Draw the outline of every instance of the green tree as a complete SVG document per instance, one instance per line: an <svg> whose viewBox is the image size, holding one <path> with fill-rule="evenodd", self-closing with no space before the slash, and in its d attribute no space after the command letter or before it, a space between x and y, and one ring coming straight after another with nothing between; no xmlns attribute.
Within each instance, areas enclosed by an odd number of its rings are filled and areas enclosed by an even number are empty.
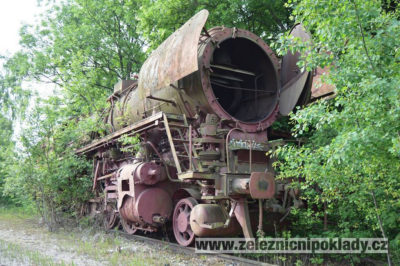
<svg viewBox="0 0 400 266"><path fill-rule="evenodd" d="M12 58L6 58L0 55L0 61L4 67L0 69L0 112L7 117L14 118L18 116L23 116L25 109L28 104L28 101L31 95L30 91L22 88L22 83L27 77L27 71L29 67L27 63L27 57L23 53L19 52L14 54Z"/></svg>
<svg viewBox="0 0 400 266"><path fill-rule="evenodd" d="M33 199L46 222L51 227L58 222L57 218L60 213L67 213L77 217L83 202L91 196L91 178L90 173L92 165L83 158L75 157L74 150L84 141L88 141L90 132L105 132L101 117L107 107L106 99L112 91L113 84L119 79L129 79L130 75L138 71L144 59L143 43L136 29L138 5L136 1L118 1L104 0L100 1L70 0L57 3L48 0L48 8L37 25L24 25L20 31L22 49L9 58L4 58L4 72L0 77L0 103L5 106L1 111L10 115L15 114L24 119L21 137L21 150L12 163L7 161L9 175L5 179L4 190L8 195L21 200ZM36 89L44 83L56 84L56 88L51 96L46 100L29 99L32 106L25 115L22 107L34 92L22 88L30 81Z"/></svg>
<svg viewBox="0 0 400 266"><path fill-rule="evenodd" d="M10 170L12 174L6 179L5 188L6 193L18 199L29 202L33 200L36 204L37 209L51 230L59 223L64 214L74 217L79 217L84 202L91 197L91 163L82 158L78 157L73 153L78 144L74 144L81 134L93 130L88 128L87 121L81 122L65 119L63 115L65 107L57 103L58 98L52 97L47 100L38 100L35 107L27 118L27 125L22 134L22 154L18 158L19 162L14 162L14 168Z"/></svg>
<svg viewBox="0 0 400 266"><path fill-rule="evenodd" d="M139 19L139 28L143 36L150 45L150 50L154 49L164 40L197 12L203 9L208 9L210 13L207 25L208 28L224 25L224 26L241 28L249 30L262 37L268 42L271 41L266 36L273 36L286 30L291 26L289 18L290 12L290 8L283 6L286 1L280 0L219 0L215 1L207 0L168 0L162 1L142 0L140 10L138 15Z"/></svg>
<svg viewBox="0 0 400 266"><path fill-rule="evenodd" d="M11 121L2 115L0 113L0 205L6 205L11 203L11 199L3 194L5 179L8 178L10 173L10 163L14 156L14 143L12 140L12 133L13 133Z"/></svg>
<svg viewBox="0 0 400 266"><path fill-rule="evenodd" d="M58 92L64 100L64 104L71 105L70 114L92 113L101 110L104 106L104 100L112 91L112 86L119 79L129 79L131 74L138 72L145 56L142 51L143 42L140 38L136 29L137 25L136 12L138 5L135 1L118 1L104 0L100 1L71 0L51 5L43 16L39 25L26 25L20 30L22 48L21 55L25 57L28 65L27 75L30 79L55 84L63 88Z"/></svg>
<svg viewBox="0 0 400 266"><path fill-rule="evenodd" d="M294 134L298 137L307 137L307 142L300 147L289 145L279 150L277 154L281 160L278 166L282 177L302 176L305 180L299 183L309 204L309 208L298 214L307 217L302 221L302 228L309 228L308 232L321 233L323 212L321 206L325 203L328 216L328 227L324 234L348 236L388 237L397 261L399 258L400 224L400 144L400 93L399 89L400 85L400 26L398 10L392 11L383 9L380 1L369 0L331 1L323 1L299 0L290 2L296 20L303 23L313 36L312 42L307 45L296 45L300 51L309 50L301 64L311 69L318 65L332 67L326 81L336 86L336 98L328 101L322 100L292 114L291 119L294 125ZM282 38L282 53L294 48L291 38Z"/></svg>

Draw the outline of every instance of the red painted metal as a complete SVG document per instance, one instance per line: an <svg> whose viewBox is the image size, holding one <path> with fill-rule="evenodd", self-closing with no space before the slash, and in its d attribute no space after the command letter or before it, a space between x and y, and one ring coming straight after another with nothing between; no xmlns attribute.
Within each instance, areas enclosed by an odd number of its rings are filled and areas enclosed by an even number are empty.
<svg viewBox="0 0 400 266"><path fill-rule="evenodd" d="M240 226L235 217L227 217L222 209L221 205L215 204L197 204L193 209L190 216L190 224L192 229L196 236L205 237L224 237L238 235L241 230Z"/></svg>
<svg viewBox="0 0 400 266"><path fill-rule="evenodd" d="M275 191L275 180L273 174L269 173L261 172L252 172L250 178L249 188L251 197L255 199L269 199L274 197Z"/></svg>
<svg viewBox="0 0 400 266"><path fill-rule="evenodd" d="M241 226L243 231L244 237L247 238L254 238L254 234L253 233L250 219L249 208L245 198L239 198L237 201L237 205L234 211L236 218Z"/></svg>
<svg viewBox="0 0 400 266"><path fill-rule="evenodd" d="M236 122L236 126L247 132L253 132L262 131L271 125L276 118L278 108L277 104L278 98L278 92L280 88L280 81L278 77L279 63L277 58L270 48L261 38L250 32L245 30L234 28L216 27L208 30L209 36L204 36L200 39L199 50L200 77L203 91L212 110L215 113L222 119L232 120ZM245 121L235 118L222 107L216 96L210 81L210 71L212 74L212 65L214 54L220 45L229 41L235 42L235 40L246 41L250 43L249 48L260 51L259 56L264 57L265 69L265 74L268 78L269 90L275 93L270 98L268 104L264 102L264 108L263 117L254 122ZM246 50L242 50L242 54L246 54Z"/></svg>
<svg viewBox="0 0 400 266"><path fill-rule="evenodd" d="M119 216L116 212L116 205L114 201L114 203L110 202L111 203L107 203L104 214L105 215L104 224L105 228L108 230L115 228L118 225L119 221Z"/></svg>
<svg viewBox="0 0 400 266"><path fill-rule="evenodd" d="M132 235L136 233L138 229L138 228L133 222L122 219L121 221L121 225L122 225L124 231L127 233Z"/></svg>
<svg viewBox="0 0 400 266"><path fill-rule="evenodd" d="M156 224L153 219L155 216L159 216L164 217L164 220L168 220L171 215L173 207L172 204L172 200L170 196L164 189L155 187L157 188L148 188L143 190L136 198L135 206L137 213L137 217L143 222L147 224Z"/></svg>
<svg viewBox="0 0 400 266"><path fill-rule="evenodd" d="M150 185L156 184L157 183L166 179L166 175L164 174L160 165L152 162L146 162L144 163L138 163L133 171L134 179L135 183Z"/></svg>
<svg viewBox="0 0 400 266"><path fill-rule="evenodd" d="M153 219L155 216L159 217L163 217L164 220L168 220L171 215L173 206L172 205L172 200L170 196L164 189L156 187L152 187L148 188L147 187L138 185L139 186L135 186L135 193L136 197L126 196L121 207L120 207L119 211L123 219L123 220L135 223L139 226L145 226L147 225L157 227L158 223Z"/></svg>
<svg viewBox="0 0 400 266"><path fill-rule="evenodd" d="M197 205L197 201L192 197L182 199L176 204L173 216L173 230L175 238L180 245L184 246L188 246L192 244L194 240L195 235L191 228L190 223L190 214L193 208Z"/></svg>

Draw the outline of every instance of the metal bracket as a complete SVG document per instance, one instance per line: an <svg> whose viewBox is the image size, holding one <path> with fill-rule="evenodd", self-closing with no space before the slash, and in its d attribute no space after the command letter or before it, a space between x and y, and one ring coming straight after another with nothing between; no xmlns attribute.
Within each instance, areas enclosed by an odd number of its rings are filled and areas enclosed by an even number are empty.
<svg viewBox="0 0 400 266"><path fill-rule="evenodd" d="M177 106L177 105L175 101L161 98L155 97L151 95L147 96L146 98L154 100L159 101L170 103L175 106Z"/></svg>
<svg viewBox="0 0 400 266"><path fill-rule="evenodd" d="M237 202L237 206L234 212L237 219L242 228L245 239L254 238L254 236L251 225L249 212L248 205L248 204L245 198L240 198Z"/></svg>

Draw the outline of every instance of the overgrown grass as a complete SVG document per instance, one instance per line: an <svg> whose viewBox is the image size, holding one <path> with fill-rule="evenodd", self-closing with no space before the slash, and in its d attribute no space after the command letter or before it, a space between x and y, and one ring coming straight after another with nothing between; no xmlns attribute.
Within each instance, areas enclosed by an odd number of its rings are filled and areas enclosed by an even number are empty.
<svg viewBox="0 0 400 266"><path fill-rule="evenodd" d="M19 219L26 219L33 218L37 216L37 214L36 210L32 207L31 206L25 207L8 206L4 206L0 205L0 219L3 219L12 220L16 218Z"/></svg>
<svg viewBox="0 0 400 266"><path fill-rule="evenodd" d="M130 243L126 240L114 234L109 234L99 231L91 231L87 230L81 231L74 231L65 230L50 234L57 239L65 249L74 251L83 256L87 256L97 261L101 261L106 262L112 265L152 265L161 264L160 255L169 256L164 252L147 252L139 243Z"/></svg>
<svg viewBox="0 0 400 266"><path fill-rule="evenodd" d="M39 219L36 213L22 208L0 208L0 222L2 227L16 232L16 239L0 239L0 265L4 264L31 265L74 265L70 257L78 256L82 260L89 259L100 264L111 265L154 265L184 263L189 263L187 256L177 254L173 254L167 249L149 247L141 242L129 241L118 236L118 234L106 233L100 229L89 225L83 225L80 229L71 227L61 228L54 232L50 232L44 227L37 226ZM46 248L32 246L32 244L26 245L20 242L16 243L19 234L24 234L36 236L44 246L48 245L50 246L57 245L55 252L65 253L65 260L62 256L57 259L51 256L51 252L46 253Z"/></svg>
<svg viewBox="0 0 400 266"><path fill-rule="evenodd" d="M64 262L55 262L52 258L40 253L41 252L28 250L27 249L17 244L6 241L0 239L0 264L9 265L9 264L18 265L74 265L72 264L67 264Z"/></svg>

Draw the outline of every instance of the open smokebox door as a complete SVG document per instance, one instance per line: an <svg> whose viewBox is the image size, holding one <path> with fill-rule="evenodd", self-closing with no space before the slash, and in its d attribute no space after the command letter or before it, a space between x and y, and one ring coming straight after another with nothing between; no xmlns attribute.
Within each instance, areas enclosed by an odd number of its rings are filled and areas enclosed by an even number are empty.
<svg viewBox="0 0 400 266"><path fill-rule="evenodd" d="M290 52L283 57L281 67L281 86L279 105L279 113L282 115L287 115L297 106L302 106L321 98L330 98L335 96L335 86L330 84L324 83L321 76L329 75L330 66L324 68L318 67L311 72L305 70L301 70L297 65L297 64L301 55L297 51L294 55ZM300 38L303 42L307 42L311 41L311 36L304 28L302 24L296 24L291 30L290 35Z"/></svg>
<svg viewBox="0 0 400 266"><path fill-rule="evenodd" d="M168 99L174 99L176 103L190 117L200 109L204 113L214 113L222 120L235 122L236 126L247 132L259 132L270 126L275 120L278 109L278 102L280 87L280 79L278 75L279 61L275 54L261 38L253 33L243 29L222 27L214 27L208 30L204 26L209 14L207 10L202 10L195 15L163 42L149 57L140 70L138 88L141 98L151 98L153 102L157 100L167 102ZM159 109L165 112L181 113L181 110L168 110L164 106ZM155 106L148 106L149 110Z"/></svg>
<svg viewBox="0 0 400 266"><path fill-rule="evenodd" d="M312 73L305 70L302 70L296 65L301 55L297 51L294 55L290 52L283 57L281 67L281 86L279 105L279 114L286 116L293 110L296 105L305 105L309 100L311 95L312 77ZM290 35L299 38L304 42L309 42L311 38L310 34L306 32L302 24L296 24L291 30Z"/></svg>

